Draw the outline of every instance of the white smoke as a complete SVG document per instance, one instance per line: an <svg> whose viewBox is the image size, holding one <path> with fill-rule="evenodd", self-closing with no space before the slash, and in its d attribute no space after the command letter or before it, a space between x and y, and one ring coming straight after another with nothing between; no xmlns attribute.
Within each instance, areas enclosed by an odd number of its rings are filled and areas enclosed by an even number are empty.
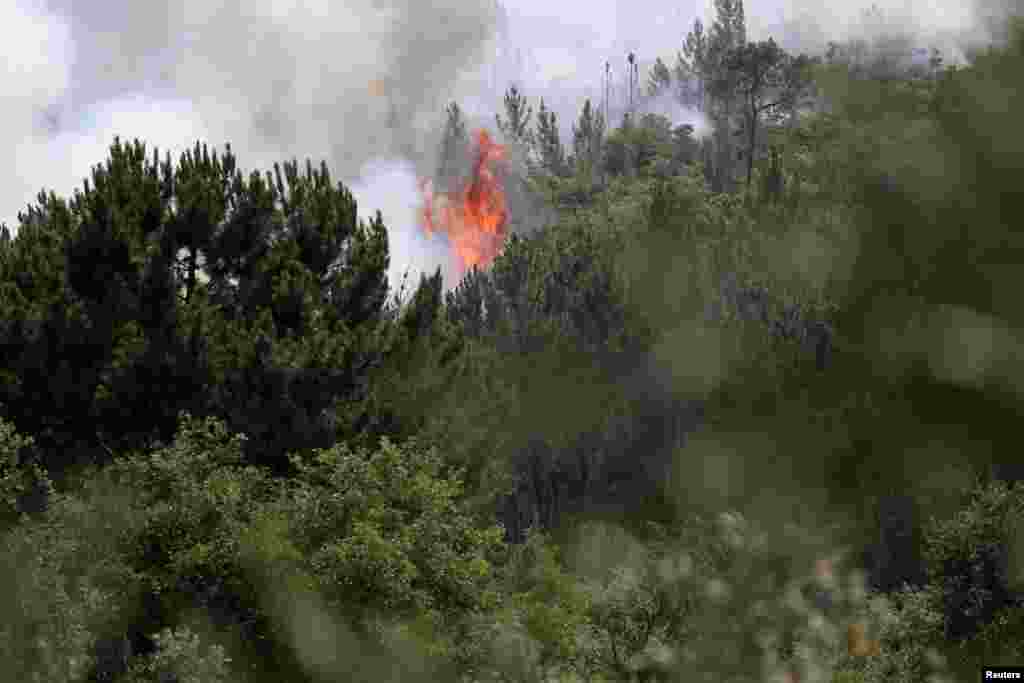
<svg viewBox="0 0 1024 683"><path fill-rule="evenodd" d="M430 276L440 267L445 286L450 287L454 282L453 264L449 247L442 235L426 235L422 229L420 218L422 207L418 176L412 163L404 159L376 159L367 164L350 188L358 202L360 216L368 220L380 206L388 231L391 262L389 277L392 287L397 289L405 278L407 295L416 288L422 276Z"/></svg>
<svg viewBox="0 0 1024 683"><path fill-rule="evenodd" d="M693 127L693 138L701 139L711 134L712 130L712 125L706 116L698 110L683 106L671 87L654 95L641 97L636 106L638 113L649 113L663 116L672 123L673 128L683 125L689 125Z"/></svg>

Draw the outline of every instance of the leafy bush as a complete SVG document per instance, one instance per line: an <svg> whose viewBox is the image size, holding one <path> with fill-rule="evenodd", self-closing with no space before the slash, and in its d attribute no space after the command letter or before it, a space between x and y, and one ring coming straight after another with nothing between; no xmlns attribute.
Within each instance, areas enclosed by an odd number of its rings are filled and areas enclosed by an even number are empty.
<svg viewBox="0 0 1024 683"><path fill-rule="evenodd" d="M13 424L0 417L0 530L21 520L24 513L31 512L41 512L53 493L52 483L43 468L37 463L23 461L25 451L34 444L34 439L17 433Z"/></svg>
<svg viewBox="0 0 1024 683"><path fill-rule="evenodd" d="M99 634L125 614L137 586L136 577L116 551L116 530L125 526L117 511L102 508L68 496L54 494L49 507L39 519L25 520L4 534L0 543L0 611L4 616L0 629L0 661L4 662L2 680L71 683L79 680L97 664L94 648Z"/></svg>
<svg viewBox="0 0 1024 683"><path fill-rule="evenodd" d="M230 680L228 666L230 660L219 645L213 645L203 651L199 636L186 627L181 627L176 629L166 629L153 636L158 648L157 652L133 663L128 673L123 679L123 683L166 683L170 681L177 683L224 683Z"/></svg>
<svg viewBox="0 0 1024 683"><path fill-rule="evenodd" d="M437 451L383 442L374 453L338 445L305 462L295 459L299 474L284 485L258 467L241 467L241 437L229 434L222 421L185 416L174 443L153 453L123 457L84 478L81 492L58 497L42 522L24 522L4 537L6 566L14 589L5 595L7 624L0 632L5 661L19 662L20 680L69 681L95 664L90 650L100 633L160 632L157 654L130 662L140 682L174 669L181 680L220 681L228 661L219 650L200 657L195 633L220 633L237 644L248 667L266 656L281 661L309 626L296 627L295 602L305 600L328 619L381 646L398 638L441 660L472 667L474 618L497 605L492 566L504 557L503 531L497 526L482 528L463 509L460 473L445 474ZM144 614L134 609L140 596L156 596L157 609ZM279 662L281 677L299 673ZM323 665L307 659L303 670Z"/></svg>
<svg viewBox="0 0 1024 683"><path fill-rule="evenodd" d="M531 530L524 543L513 547L508 562L503 568L504 589L508 598L492 626L490 667L507 675L515 674L528 680L543 680L545 676L588 672L593 668L587 658L585 634L589 597L572 574L566 570L560 551L543 532Z"/></svg>
<svg viewBox="0 0 1024 683"><path fill-rule="evenodd" d="M948 519L931 519L924 538L929 583L921 588L905 587L890 596L874 600L868 614L879 629L882 652L880 657L841 660L841 668L862 671L865 681L900 680L921 680L944 671L947 660L953 669L967 671L995 661L1018 662L1024 651L1018 644L1024 641L1024 617L1015 588L1019 570L1015 562L1020 515L1024 501L1018 490L998 481L978 484L971 492L968 505Z"/></svg>
<svg viewBox="0 0 1024 683"><path fill-rule="evenodd" d="M0 629L0 658L4 663L3 680L45 683L71 683L81 678L93 665L91 649L95 639L92 627L98 620L109 618L111 602L118 596L99 587L91 577L83 577L76 581L68 580L67 555L77 551L78 543L56 525L17 530L5 537L3 546L3 593L0 597L4 619Z"/></svg>
<svg viewBox="0 0 1024 683"><path fill-rule="evenodd" d="M879 656L857 657L842 655L836 665L841 669L859 672L866 683L896 680L937 680L928 676L941 676L945 671L945 660L939 649L942 645L942 614L938 607L938 593L933 585L919 589L906 587L889 596L874 596L861 614L875 630L881 646Z"/></svg>
<svg viewBox="0 0 1024 683"><path fill-rule="evenodd" d="M304 551L328 595L348 605L379 605L395 610L418 609L457 610L484 606L491 597L486 589L492 563L503 551L501 527L479 529L459 510L462 485L459 473L446 476L442 472L443 462L436 450L421 450L413 444L401 446L383 438L378 451L352 450L341 444L317 454L311 463L293 459L299 471L282 500L296 534L295 543Z"/></svg>
<svg viewBox="0 0 1024 683"><path fill-rule="evenodd" d="M1021 559L1021 522L1024 518L1024 497L1020 489L1008 487L1004 482L995 481L975 488L967 507L950 519L933 520L927 532L925 553L930 581L941 590L946 638L958 641L972 638L992 622L999 613L1008 608L1021 605L1024 569Z"/></svg>
<svg viewBox="0 0 1024 683"><path fill-rule="evenodd" d="M502 634L495 642L504 648L494 663L501 671L525 681L549 680L553 676L573 676L577 680L629 680L635 676L684 676L698 681L700 676L757 680L788 672L799 673L803 680L821 680L843 663L846 679L865 680L863 667L837 656L843 624L864 611L864 576L858 571L843 571L840 554L817 560L815 572L809 578L796 568L825 549L810 537L769 533L734 513L714 518L692 517L684 523L648 526L632 533L614 525L590 523L580 526L569 544L555 546L550 538L535 532L514 552L506 571L507 591L511 598L501 620Z"/></svg>

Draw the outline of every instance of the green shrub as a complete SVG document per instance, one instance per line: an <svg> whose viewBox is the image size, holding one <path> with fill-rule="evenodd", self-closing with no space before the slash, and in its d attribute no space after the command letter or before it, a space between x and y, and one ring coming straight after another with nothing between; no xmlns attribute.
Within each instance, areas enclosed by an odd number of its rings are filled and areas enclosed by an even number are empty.
<svg viewBox="0 0 1024 683"><path fill-rule="evenodd" d="M1024 660L1024 609L1017 607L1001 611L969 641L960 645L960 653L964 659L978 666L1000 664L1017 665Z"/></svg>
<svg viewBox="0 0 1024 683"><path fill-rule="evenodd" d="M112 521L104 510L70 497L56 495L41 519L24 521L0 538L0 639L0 682L71 683L78 680L96 665L93 649L99 633L121 616L137 585L132 572L115 550L108 524Z"/></svg>
<svg viewBox="0 0 1024 683"><path fill-rule="evenodd" d="M869 622L876 626L881 648L880 656L859 658L858 663L844 662L843 668L858 670L863 674L865 683L878 683L895 680L935 680L928 677L944 674L946 661L940 650L943 644L942 631L942 614L939 608L938 589L930 585L920 589L906 587L887 597L876 596L870 601L866 612Z"/></svg>
<svg viewBox="0 0 1024 683"><path fill-rule="evenodd" d="M825 680L841 663L847 680L865 681L865 672L836 657L847 619L864 612L863 573L843 570L841 554L813 562L825 549L820 542L804 536L769 533L736 513L714 518L692 517L689 522L627 530L614 525L589 523L581 525L568 543L557 547L540 534L531 535L525 546L515 549L508 568L510 601L503 620L499 669L524 681L542 681L547 676L575 676L577 680L629 680L637 676L683 676L682 680L763 680L787 671L800 673L802 680ZM817 568L809 578L798 568L808 563ZM824 591L830 595L829 604L813 599Z"/></svg>
<svg viewBox="0 0 1024 683"><path fill-rule="evenodd" d="M176 629L165 629L153 636L157 646L157 652L134 662L122 683L161 683L172 679L178 683L226 683L229 679L228 664L230 660L220 645L213 645L208 648L202 648L199 636L186 627L180 627Z"/></svg>
<svg viewBox="0 0 1024 683"><path fill-rule="evenodd" d="M1020 543L1021 522L1024 518L1024 497L1019 489L1009 487L1003 482L996 481L976 487L967 506L952 518L932 521L926 533L925 554L930 582L940 587L946 637L956 642L972 638L990 625L1000 612L1019 603L1022 595L1024 572L1024 547Z"/></svg>
<svg viewBox="0 0 1024 683"><path fill-rule="evenodd" d="M0 418L0 532L22 519L22 515L28 511L26 506L27 496L35 492L42 496L42 505L36 505L33 512L39 512L53 494L53 485L43 468L37 463L27 463L22 460L24 449L33 445L35 439L19 434L10 422Z"/></svg>

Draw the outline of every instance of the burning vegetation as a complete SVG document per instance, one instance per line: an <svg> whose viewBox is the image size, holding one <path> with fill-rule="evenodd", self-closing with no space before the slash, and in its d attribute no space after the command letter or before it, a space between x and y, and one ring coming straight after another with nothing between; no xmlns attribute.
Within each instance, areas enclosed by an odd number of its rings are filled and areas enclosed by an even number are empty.
<svg viewBox="0 0 1024 683"><path fill-rule="evenodd" d="M501 165L505 157L505 147L495 142L486 130L478 130L475 135L474 160L470 175L449 192L437 192L431 179L420 180L420 188L423 195L422 226L427 234L443 233L451 244L456 275L460 277L473 266L480 268L487 267L499 253L507 233L508 211L502 180Z"/></svg>

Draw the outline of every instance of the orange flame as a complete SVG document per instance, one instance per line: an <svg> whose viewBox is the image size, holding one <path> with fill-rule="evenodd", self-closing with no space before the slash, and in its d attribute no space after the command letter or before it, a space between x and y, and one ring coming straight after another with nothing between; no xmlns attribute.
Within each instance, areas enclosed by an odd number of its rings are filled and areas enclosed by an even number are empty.
<svg viewBox="0 0 1024 683"><path fill-rule="evenodd" d="M504 242L508 215L504 191L496 173L498 165L504 158L505 147L494 142L486 130L476 132L477 154L472 173L467 183L453 194L435 194L432 183L428 180L421 181L420 186L424 201L422 212L423 226L426 233L444 232L451 242L458 278L473 266L482 268L488 266L498 254Z"/></svg>

